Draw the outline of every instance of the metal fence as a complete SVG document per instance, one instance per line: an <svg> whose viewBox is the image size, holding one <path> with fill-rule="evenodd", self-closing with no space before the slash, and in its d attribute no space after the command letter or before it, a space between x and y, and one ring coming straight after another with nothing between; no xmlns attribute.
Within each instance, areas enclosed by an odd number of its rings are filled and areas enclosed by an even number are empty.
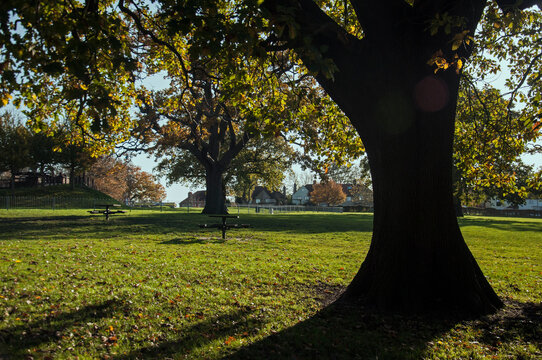
<svg viewBox="0 0 542 360"><path fill-rule="evenodd" d="M289 205L253 204L231 204L228 208L229 214L242 213L247 214L247 213L270 214L294 212L332 212L339 213L343 212L343 207L317 206ZM188 212L201 212L202 208L201 207L183 206L180 208Z"/></svg>
<svg viewBox="0 0 542 360"><path fill-rule="evenodd" d="M534 210L512 209L504 209L482 208L467 207L463 209L463 215L488 216L516 217L537 218L542 218L542 210Z"/></svg>
<svg viewBox="0 0 542 360"><path fill-rule="evenodd" d="M82 197L62 197L58 196L56 197L50 196L46 197L26 196L2 196L0 199L0 208L8 210L11 209L53 209L51 210L59 209L85 209L94 208L101 204L110 203L111 199L105 199Z"/></svg>

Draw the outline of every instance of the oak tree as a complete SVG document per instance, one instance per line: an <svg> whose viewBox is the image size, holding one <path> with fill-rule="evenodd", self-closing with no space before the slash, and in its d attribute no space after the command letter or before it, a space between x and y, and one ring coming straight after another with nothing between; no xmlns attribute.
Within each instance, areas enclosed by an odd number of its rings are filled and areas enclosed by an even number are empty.
<svg viewBox="0 0 542 360"><path fill-rule="evenodd" d="M374 196L374 229L370 249L360 269L343 296L343 300L361 300L380 309L404 311L453 311L476 314L494 311L503 304L491 287L465 243L455 217L452 180L452 160L455 117L462 67L472 53L473 45L472 37L484 12L486 1L373 1L353 0L347 3L351 21L339 18L341 13L318 2L307 0L268 0L263 3L276 35L277 43L295 49L306 66L317 73L316 78L326 91L345 113L357 130L365 146L371 168ZM518 7L525 8L540 1L497 1L502 10L498 17L520 13ZM323 67L322 59L331 59L332 75L318 69ZM349 24L359 25L359 32L353 31Z"/></svg>

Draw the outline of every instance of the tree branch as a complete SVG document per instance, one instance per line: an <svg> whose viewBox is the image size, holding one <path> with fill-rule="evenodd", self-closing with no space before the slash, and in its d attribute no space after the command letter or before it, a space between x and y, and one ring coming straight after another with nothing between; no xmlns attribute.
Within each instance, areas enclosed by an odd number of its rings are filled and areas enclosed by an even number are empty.
<svg viewBox="0 0 542 360"><path fill-rule="evenodd" d="M189 79L188 72L186 67L182 56L173 45L165 41L160 39L151 31L145 28L139 16L128 8L124 6L124 0L119 0L119 7L123 13L127 14L131 18L133 19L139 31L144 34L150 37L152 41L157 44L165 47L172 52L179 62L183 73L183 75L187 84L190 84Z"/></svg>

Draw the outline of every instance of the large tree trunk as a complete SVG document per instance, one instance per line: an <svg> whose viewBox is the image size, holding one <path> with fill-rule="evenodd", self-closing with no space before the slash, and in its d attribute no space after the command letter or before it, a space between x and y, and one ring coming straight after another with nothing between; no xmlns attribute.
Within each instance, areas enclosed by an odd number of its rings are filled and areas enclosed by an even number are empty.
<svg viewBox="0 0 542 360"><path fill-rule="evenodd" d="M373 93L362 91L363 100L357 101L364 106L348 115L358 129L366 147L372 174L375 210L373 236L369 252L360 269L345 293L343 299L355 299L384 310L411 312L429 311L446 312L454 311L473 314L489 313L503 305L487 281L464 241L458 225L453 198L452 173L452 156L453 132L459 77L452 71L434 76L430 69L410 67L399 73L384 66L385 71L376 71L380 83L371 88ZM377 121L369 122L365 121L368 116Z"/></svg>
<svg viewBox="0 0 542 360"><path fill-rule="evenodd" d="M223 171L217 166L208 166L206 169L206 187L205 206L201 214L227 214L228 212L225 202L225 188L223 180Z"/></svg>
<svg viewBox="0 0 542 360"><path fill-rule="evenodd" d="M503 305L485 278L462 238L455 214L452 191L452 150L454 123L460 76L456 72L458 61L468 59L471 49L466 42L454 50L452 43L459 32L473 35L485 6L485 1L444 1L408 2L350 1L365 34L362 40L349 34L319 8L317 2L301 0L265 0L264 5L271 13L271 20L280 24L285 14L293 13L299 26L293 40L283 36L282 40L291 44L308 68L314 71L319 82L349 118L358 131L366 149L370 164L373 183L375 208L373 237L369 252L359 271L343 296L345 300L362 300L367 304L384 310L413 312L434 310L448 313L453 309L463 313L478 314L491 312ZM430 29L437 17L446 13L458 27ZM322 57L333 61L335 71L332 78L321 71L323 63L313 52L320 48ZM442 67L435 75L436 64Z"/></svg>

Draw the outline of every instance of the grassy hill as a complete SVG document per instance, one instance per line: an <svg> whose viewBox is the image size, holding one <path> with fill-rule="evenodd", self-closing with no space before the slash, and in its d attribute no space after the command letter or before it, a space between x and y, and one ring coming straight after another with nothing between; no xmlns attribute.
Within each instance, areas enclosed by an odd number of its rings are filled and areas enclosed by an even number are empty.
<svg viewBox="0 0 542 360"><path fill-rule="evenodd" d="M91 197L103 199L104 198L112 199L111 197L97 190L86 187L76 187L73 189L68 185L52 185L54 186L36 187L28 187L16 188L14 195L17 196L33 196L37 197L52 196L64 197L68 196L87 197ZM8 196L12 195L12 189L0 189L0 196Z"/></svg>
<svg viewBox="0 0 542 360"><path fill-rule="evenodd" d="M76 187L72 189L69 185L57 185L53 186L24 188L16 188L14 192L10 189L0 189L0 208L92 208L95 204L102 203L119 203L117 200L97 190L86 187Z"/></svg>

